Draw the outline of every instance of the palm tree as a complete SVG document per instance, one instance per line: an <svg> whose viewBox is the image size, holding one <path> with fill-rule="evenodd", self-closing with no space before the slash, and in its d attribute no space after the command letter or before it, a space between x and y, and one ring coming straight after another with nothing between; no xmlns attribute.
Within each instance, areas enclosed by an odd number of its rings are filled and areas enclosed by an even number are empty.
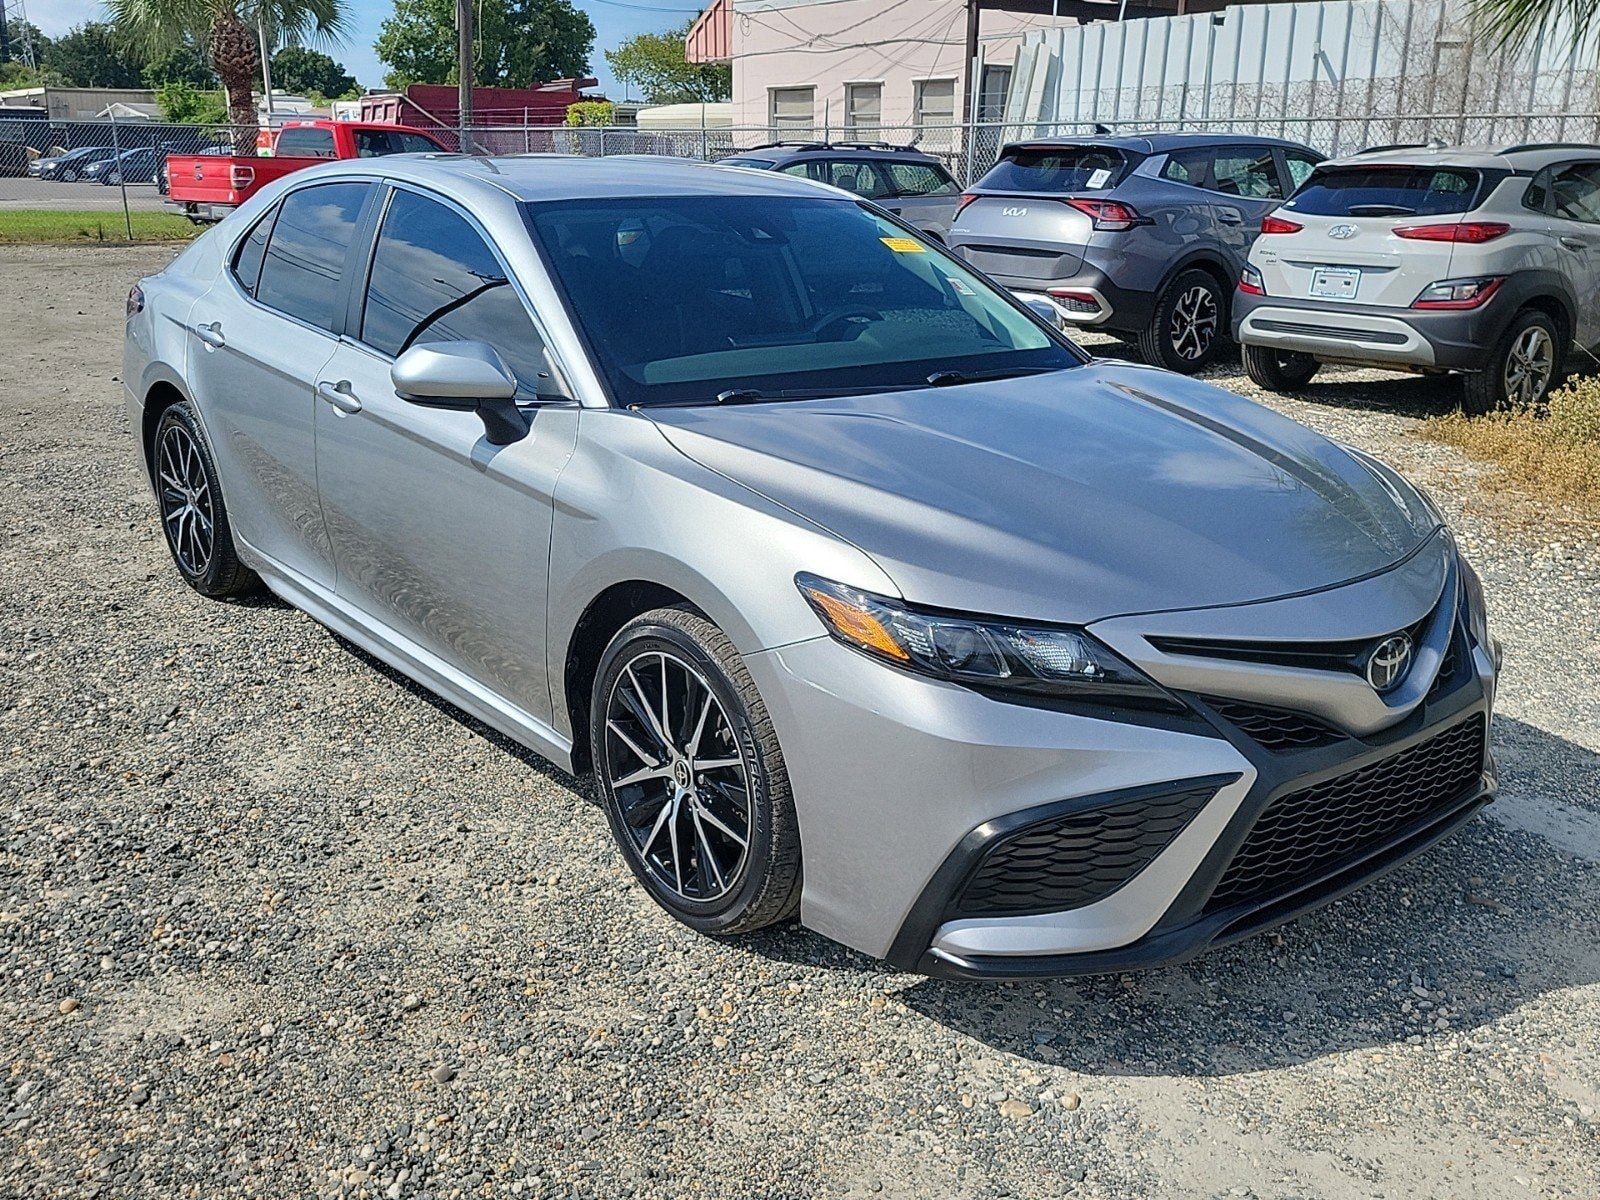
<svg viewBox="0 0 1600 1200"><path fill-rule="evenodd" d="M155 50L164 49L189 36L203 38L208 46L211 64L225 90L238 153L252 153L257 119L253 90L262 73L258 27L267 30L269 48L280 43L300 44L338 40L350 26L346 0L107 0L112 23L131 40Z"/></svg>
<svg viewBox="0 0 1600 1200"><path fill-rule="evenodd" d="M1472 0L1471 13L1476 22L1501 49L1519 49L1557 28L1570 29L1572 44L1581 45L1600 25L1600 6L1592 0Z"/></svg>

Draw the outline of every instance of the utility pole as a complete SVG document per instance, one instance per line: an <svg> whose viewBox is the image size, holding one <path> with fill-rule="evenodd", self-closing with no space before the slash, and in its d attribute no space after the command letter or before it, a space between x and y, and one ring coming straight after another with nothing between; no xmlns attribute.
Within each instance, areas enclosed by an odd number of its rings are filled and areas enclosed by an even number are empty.
<svg viewBox="0 0 1600 1200"><path fill-rule="evenodd" d="M965 48L966 58L964 73L965 86L963 97L963 110L971 121L976 119L975 102L979 83L975 76L979 47L981 0L965 0L966 16Z"/></svg>
<svg viewBox="0 0 1600 1200"><path fill-rule="evenodd" d="M459 138L461 153L473 153L470 129L472 121L474 67L473 58L473 19L472 0L456 0L459 41L458 48L458 94Z"/></svg>
<svg viewBox="0 0 1600 1200"><path fill-rule="evenodd" d="M258 37L263 76L265 109L265 118L268 128L272 127L274 110L269 46L265 29L264 15L258 11Z"/></svg>

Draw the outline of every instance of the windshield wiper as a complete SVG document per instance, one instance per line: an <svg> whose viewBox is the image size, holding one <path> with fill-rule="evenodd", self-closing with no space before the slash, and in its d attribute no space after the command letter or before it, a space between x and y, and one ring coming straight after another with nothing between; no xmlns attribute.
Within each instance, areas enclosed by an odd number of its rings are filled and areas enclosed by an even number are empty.
<svg viewBox="0 0 1600 1200"><path fill-rule="evenodd" d="M1354 216L1370 216L1374 217L1391 216L1403 217L1416 215L1416 208L1393 204L1374 203L1348 206L1347 215Z"/></svg>
<svg viewBox="0 0 1600 1200"><path fill-rule="evenodd" d="M1068 368L1059 366L1041 367L1023 367L1003 368L986 371L974 371L970 372L955 370L936 371L925 378L926 385L933 387L941 387L1055 372Z"/></svg>
<svg viewBox="0 0 1600 1200"><path fill-rule="evenodd" d="M801 389L785 389L770 391L747 388L728 389L717 394L713 402L718 405L729 405L834 398L850 396L870 395L910 389L920 384L889 384L880 386L866 386Z"/></svg>

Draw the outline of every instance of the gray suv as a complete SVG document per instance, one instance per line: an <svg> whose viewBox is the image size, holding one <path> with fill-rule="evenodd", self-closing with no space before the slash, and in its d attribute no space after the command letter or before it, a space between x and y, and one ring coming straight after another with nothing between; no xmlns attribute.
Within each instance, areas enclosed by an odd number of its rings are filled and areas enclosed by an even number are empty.
<svg viewBox="0 0 1600 1200"><path fill-rule="evenodd" d="M718 165L775 171L835 186L872 201L939 241L945 241L961 195L959 186L939 158L911 147L879 143L841 143L779 142L752 148L720 161Z"/></svg>
<svg viewBox="0 0 1600 1200"><path fill-rule="evenodd" d="M948 241L968 262L1066 326L1091 327L1135 340L1147 362L1184 373L1196 372L1211 360L1229 329L1229 302L1262 218L1304 181L1324 156L1307 147L1280 139L1216 134L1154 133L1081 139L1041 139L1005 146L996 165L965 194Z"/></svg>

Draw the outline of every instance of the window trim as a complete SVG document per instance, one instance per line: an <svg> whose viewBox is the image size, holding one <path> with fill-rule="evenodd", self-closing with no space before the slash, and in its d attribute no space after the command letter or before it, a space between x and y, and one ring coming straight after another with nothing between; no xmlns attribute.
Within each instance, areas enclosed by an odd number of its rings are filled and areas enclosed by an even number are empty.
<svg viewBox="0 0 1600 1200"><path fill-rule="evenodd" d="M958 120L960 105L960 91L957 80L953 77L938 76L913 80L913 104L912 113L914 125L925 128L943 128L942 119L931 123L924 112L923 103L926 86L930 84L949 84L951 88L951 104L949 124L954 126Z"/></svg>
<svg viewBox="0 0 1600 1200"><path fill-rule="evenodd" d="M812 128L816 127L816 110L817 86L812 84L793 84L768 87L768 119L770 127L776 130ZM780 119L777 110L777 94L781 92L803 92L810 93L810 115L804 122L791 118Z"/></svg>
<svg viewBox="0 0 1600 1200"><path fill-rule="evenodd" d="M362 262L356 278L352 280L347 299L347 317L354 317L340 337L341 342L358 348L391 365L396 359L348 330L360 330L373 266L383 225L396 192L405 191L442 205L462 218L484 242L504 273L540 340L544 356L554 371L555 381L572 399L568 401L521 399L518 407L547 407L560 404L582 404L571 383L572 375L552 342L547 324L541 319L527 289L481 221L455 199L410 181L384 180L378 182L383 194L373 213Z"/></svg>
<svg viewBox="0 0 1600 1200"><path fill-rule="evenodd" d="M884 117L885 82L881 79L875 80L848 80L844 85L844 120L843 127L847 137L862 130L873 132L880 132L885 128ZM877 121L872 124L859 124L853 119L852 104L857 89L875 90L878 110Z"/></svg>

